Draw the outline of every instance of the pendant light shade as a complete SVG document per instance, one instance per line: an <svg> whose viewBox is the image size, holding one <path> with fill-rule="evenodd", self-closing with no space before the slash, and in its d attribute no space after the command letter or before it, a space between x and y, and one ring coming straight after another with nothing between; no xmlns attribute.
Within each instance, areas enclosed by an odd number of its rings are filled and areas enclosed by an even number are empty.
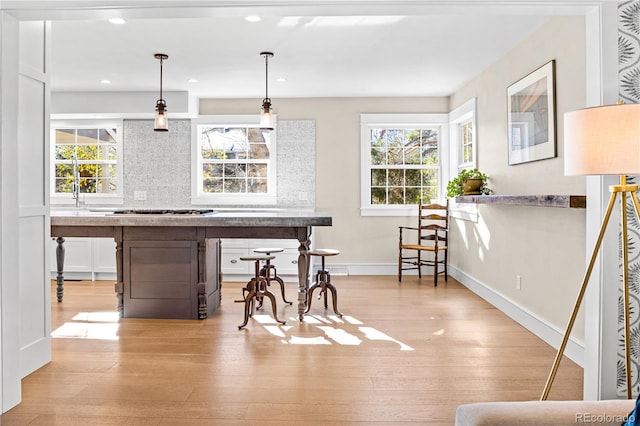
<svg viewBox="0 0 640 426"><path fill-rule="evenodd" d="M260 55L265 57L265 98L263 99L261 112L260 117L260 128L263 130L269 130L269 131L274 129L273 117L271 109L271 100L268 95L268 64L269 58L275 55L271 52L261 52Z"/></svg>
<svg viewBox="0 0 640 426"><path fill-rule="evenodd" d="M168 131L168 121L165 113L166 111L166 102L163 98L163 73L162 75L163 67L163 61L168 59L168 55L159 53L154 55L155 58L160 60L160 97L156 103L156 108L154 126L154 131L160 131L164 132Z"/></svg>

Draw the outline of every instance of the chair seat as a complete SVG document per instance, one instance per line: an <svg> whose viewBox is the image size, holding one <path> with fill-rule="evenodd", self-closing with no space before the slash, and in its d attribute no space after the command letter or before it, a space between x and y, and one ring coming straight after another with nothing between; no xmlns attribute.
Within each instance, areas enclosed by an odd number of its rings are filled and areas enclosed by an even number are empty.
<svg viewBox="0 0 640 426"><path fill-rule="evenodd" d="M262 261L271 260L275 259L275 256L267 255L257 255L255 256L243 256L239 258L242 261Z"/></svg>
<svg viewBox="0 0 640 426"><path fill-rule="evenodd" d="M308 254L312 256L332 256L339 255L341 251L334 249L316 249L308 251Z"/></svg>
<svg viewBox="0 0 640 426"><path fill-rule="evenodd" d="M415 244L404 244L400 247L404 249L421 250L432 251L432 252L437 250L434 246L427 246ZM437 249L438 251L447 249L447 246L438 246Z"/></svg>

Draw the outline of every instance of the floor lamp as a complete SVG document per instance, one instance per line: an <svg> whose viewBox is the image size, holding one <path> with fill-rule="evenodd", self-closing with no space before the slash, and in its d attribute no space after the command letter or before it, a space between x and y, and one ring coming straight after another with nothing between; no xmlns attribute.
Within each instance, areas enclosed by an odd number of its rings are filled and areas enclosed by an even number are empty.
<svg viewBox="0 0 640 426"><path fill-rule="evenodd" d="M541 400L546 400L565 349L592 272L617 196L620 194L622 235L624 311L625 356L627 397L631 399L630 336L629 305L627 206L627 194L631 197L636 215L640 219L640 207L637 195L638 185L626 183L626 175L640 175L640 104L624 105L620 104L584 109L566 113L564 119L564 155L565 175L620 175L620 183L609 187L611 194L595 245L575 304L569 322L546 383Z"/></svg>

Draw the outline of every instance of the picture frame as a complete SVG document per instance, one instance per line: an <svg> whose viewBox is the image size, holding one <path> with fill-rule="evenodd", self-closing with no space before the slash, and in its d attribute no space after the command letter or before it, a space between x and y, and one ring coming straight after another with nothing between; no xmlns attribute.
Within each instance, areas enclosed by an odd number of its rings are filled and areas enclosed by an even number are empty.
<svg viewBox="0 0 640 426"><path fill-rule="evenodd" d="M511 85L507 89L507 98L508 165L514 165L556 157L557 153L556 140L555 83L555 60L552 60Z"/></svg>

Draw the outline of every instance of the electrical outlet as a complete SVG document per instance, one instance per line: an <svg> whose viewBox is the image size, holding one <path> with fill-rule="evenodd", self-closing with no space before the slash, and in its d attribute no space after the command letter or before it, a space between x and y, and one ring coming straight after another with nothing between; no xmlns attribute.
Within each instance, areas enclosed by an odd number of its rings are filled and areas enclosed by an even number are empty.
<svg viewBox="0 0 640 426"><path fill-rule="evenodd" d="M307 192L299 192L299 201L306 201L308 200L308 196Z"/></svg>
<svg viewBox="0 0 640 426"><path fill-rule="evenodd" d="M143 201L147 199L147 195L146 191L134 191L134 200L139 201Z"/></svg>
<svg viewBox="0 0 640 426"><path fill-rule="evenodd" d="M517 290L521 290L522 288L521 277L522 276L518 275L516 277L516 288Z"/></svg>

